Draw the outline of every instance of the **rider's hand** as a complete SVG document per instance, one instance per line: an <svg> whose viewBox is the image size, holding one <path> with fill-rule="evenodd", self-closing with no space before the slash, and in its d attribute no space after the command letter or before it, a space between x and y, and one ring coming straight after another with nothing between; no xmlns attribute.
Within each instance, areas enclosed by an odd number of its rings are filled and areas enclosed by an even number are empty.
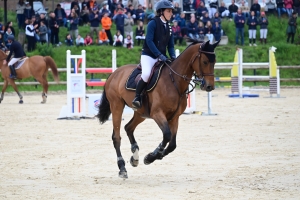
<svg viewBox="0 0 300 200"><path fill-rule="evenodd" d="M3 65L6 65L7 63L7 61L5 60L3 60Z"/></svg>
<svg viewBox="0 0 300 200"><path fill-rule="evenodd" d="M167 58L162 54L160 54L158 58L160 58L158 59L164 62L168 61L167 60Z"/></svg>

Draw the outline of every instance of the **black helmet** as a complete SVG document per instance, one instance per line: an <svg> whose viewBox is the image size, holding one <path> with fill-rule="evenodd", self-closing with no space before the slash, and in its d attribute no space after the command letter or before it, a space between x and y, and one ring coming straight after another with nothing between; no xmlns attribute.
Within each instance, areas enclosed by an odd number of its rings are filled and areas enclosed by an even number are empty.
<svg viewBox="0 0 300 200"><path fill-rule="evenodd" d="M172 3L168 0L162 0L158 2L157 3L156 8L156 12L157 12L161 9L174 9L174 7Z"/></svg>
<svg viewBox="0 0 300 200"><path fill-rule="evenodd" d="M14 41L14 39L15 39L13 35L9 35L7 39L7 40L11 40Z"/></svg>

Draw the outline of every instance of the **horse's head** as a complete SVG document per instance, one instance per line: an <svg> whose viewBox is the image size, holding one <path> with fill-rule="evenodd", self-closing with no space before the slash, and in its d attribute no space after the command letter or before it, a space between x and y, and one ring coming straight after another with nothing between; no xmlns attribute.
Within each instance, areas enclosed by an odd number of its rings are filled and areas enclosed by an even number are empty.
<svg viewBox="0 0 300 200"><path fill-rule="evenodd" d="M214 50L220 41L217 42L213 44L210 44L209 41L201 43L201 42L193 40L189 40L193 42L192 46L197 46L193 48L197 47L197 51L195 55L192 59L191 65L195 73L196 78L195 78L194 82L196 82L200 83L200 88L208 92L214 90L214 66L216 62L216 58ZM197 45L193 45L194 44L196 44L197 42Z"/></svg>

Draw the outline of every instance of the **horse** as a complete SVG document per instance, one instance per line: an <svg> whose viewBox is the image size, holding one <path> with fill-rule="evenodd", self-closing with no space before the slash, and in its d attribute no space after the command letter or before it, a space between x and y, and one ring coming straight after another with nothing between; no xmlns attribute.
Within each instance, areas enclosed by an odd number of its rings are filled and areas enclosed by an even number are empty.
<svg viewBox="0 0 300 200"><path fill-rule="evenodd" d="M46 103L47 99L48 85L47 77L48 69L51 68L55 81L58 82L59 80L58 72L56 64L53 59L49 56L41 56L35 55L37 56L32 56L26 59L22 66L18 69L16 70L17 74L17 79L22 79L27 78L32 76L42 85L43 89L42 98L42 102L40 103ZM20 100L19 101L20 104L24 103L23 102L23 97L19 92L14 80L10 78L9 79L10 72L11 74L10 69L7 65L3 66L3 62L7 57L6 53L2 51L0 51L0 68L4 82L0 99L0 103L1 103L4 97L4 92L5 92L8 85L8 83L10 83L18 95Z"/></svg>
<svg viewBox="0 0 300 200"><path fill-rule="evenodd" d="M131 120L124 127L131 144L131 150L133 154L130 159L130 162L133 167L137 167L139 163L139 147L134 136L134 131L137 126L145 120L145 113L149 110L148 118L152 118L156 122L163 134L163 140L153 152L151 152L144 157L144 164L148 165L156 160L160 160L176 149L176 137L178 128L179 116L183 113L186 108L187 104L186 98L189 85L191 80L200 85L201 90L209 92L214 90L214 66L216 61L214 49L220 41L212 44L191 39L189 39L190 44L170 65L166 62L161 71L161 74L156 86L152 91L147 93L147 103L143 103L143 105L140 109L136 109ZM138 66L130 64L121 67L114 71L109 77L106 82L98 108L98 112L96 116L101 124L105 123L112 113L113 132L112 135L113 144L117 155L117 164L120 170L118 174L120 178L127 179L128 175L125 166L125 162L122 156L120 148L121 143L120 128L123 110L125 104L132 107L132 101L135 96L135 92L127 90L125 86L126 81L131 72ZM196 77L192 80L193 75Z"/></svg>

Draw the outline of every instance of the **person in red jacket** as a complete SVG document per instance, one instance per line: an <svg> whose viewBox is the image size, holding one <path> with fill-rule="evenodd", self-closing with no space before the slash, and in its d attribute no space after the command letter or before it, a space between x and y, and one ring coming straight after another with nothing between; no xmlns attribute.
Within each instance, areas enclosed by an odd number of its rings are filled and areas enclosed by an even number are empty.
<svg viewBox="0 0 300 200"><path fill-rule="evenodd" d="M173 32L174 42L175 46L177 44L177 40L179 40L179 45L182 45L182 42L183 38L181 34L181 30L179 26L178 27L178 23L175 19L173 22L172 30Z"/></svg>

